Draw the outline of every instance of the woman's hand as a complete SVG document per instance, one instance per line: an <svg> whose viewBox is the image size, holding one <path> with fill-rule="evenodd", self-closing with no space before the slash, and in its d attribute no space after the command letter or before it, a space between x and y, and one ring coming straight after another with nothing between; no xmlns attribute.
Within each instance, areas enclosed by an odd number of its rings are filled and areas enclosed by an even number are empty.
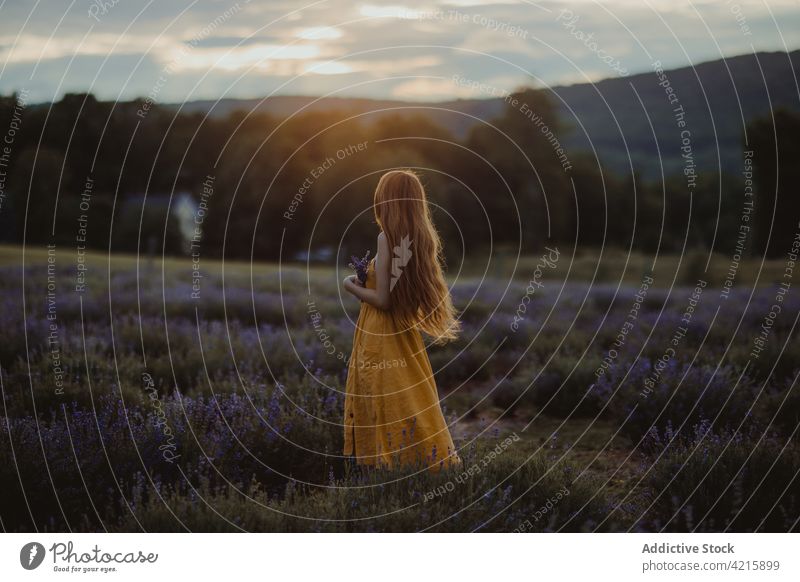
<svg viewBox="0 0 800 582"><path fill-rule="evenodd" d="M348 275L343 281L343 287L349 292L355 295L354 288L363 287L360 281L356 275Z"/></svg>
<svg viewBox="0 0 800 582"><path fill-rule="evenodd" d="M391 309L390 290L390 275L389 268L390 260L388 239L381 233L378 238L378 253L375 261L377 274L377 288L369 288L354 275L346 277L343 282L343 287L361 301L379 310L387 310Z"/></svg>

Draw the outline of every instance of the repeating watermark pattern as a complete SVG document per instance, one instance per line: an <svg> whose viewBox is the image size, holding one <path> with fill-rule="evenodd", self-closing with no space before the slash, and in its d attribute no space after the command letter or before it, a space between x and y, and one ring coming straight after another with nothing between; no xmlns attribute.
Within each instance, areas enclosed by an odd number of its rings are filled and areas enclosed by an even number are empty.
<svg viewBox="0 0 800 582"><path fill-rule="evenodd" d="M64 380L66 372L62 365L62 355L60 331L58 320L57 281L56 254L56 244L47 244L47 265L46 302L47 337L48 353L54 384L54 394L64 396Z"/></svg>
<svg viewBox="0 0 800 582"><path fill-rule="evenodd" d="M570 9L562 9L556 18L556 22L560 22L562 26L576 39L582 43L590 51L597 56L599 60L605 64L611 69L623 77L628 76L629 72L618 59L607 53L598 43L595 39L594 33L587 33L576 26L581 18Z"/></svg>
<svg viewBox="0 0 800 582"><path fill-rule="evenodd" d="M733 0L726 0L726 4L733 15L739 27L741 33L745 36L752 36L752 31L749 26L748 22L742 10L741 5Z"/></svg>
<svg viewBox="0 0 800 582"><path fill-rule="evenodd" d="M142 373L142 381L146 392L150 400L155 413L154 422L154 426L161 431L167 441L158 447L163 459L172 465L181 455L177 453L177 445L174 432L166 416L163 404L159 397L157 388L152 377L148 372Z"/></svg>
<svg viewBox="0 0 800 582"><path fill-rule="evenodd" d="M20 294L14 281L6 285L1 321L8 334L1 358L0 383L8 377L12 390L1 389L11 411L3 421L14 449L0 451L0 460L7 465L19 465L21 491L9 487L2 525L12 532L28 526L23 500L35 531L101 530L111 524L115 530L147 529L148 524L177 523L187 529L279 529L358 529L361 525L389 529L433 529L442 516L468 515L469 519L450 520L458 526L527 532L538 530L633 530L728 527L729 518L764 530L796 525L795 516L771 510L792 505L750 493L738 479L707 479L702 472L729 464L729 449L714 448L739 421L737 411L726 404L718 411L706 396L707 376L741 369L743 359L764 361L779 356L788 360L767 388L779 393L795 371L791 346L798 298L792 290L793 274L800 250L800 224L791 232L798 219L763 226L786 238L778 248L784 257L765 257L754 276L761 283L758 289L744 289L740 280L745 276L753 234L773 235L755 223L755 177L755 149L770 145L767 128L772 100L736 100L745 109L714 126L724 138L739 121L754 138L742 161L730 163L731 139L717 156L719 164L701 177L699 170L709 158L703 108L691 108L706 91L703 83L720 81L719 68L700 66L698 75L686 82L680 72L665 71L661 61L647 51L659 49L658 39L638 45L646 55L629 59L645 64L640 79L650 82L641 108L618 117L614 109L632 105L622 93L637 88L623 78L610 79L607 84L626 90L600 92L620 130L631 134L624 159L619 145L602 138L599 149L593 141L608 121L580 119L592 108L578 99L589 85L553 92L535 85L511 91L457 74L447 79L453 70L461 70L508 87L532 61L566 53L607 77L629 77L627 47L635 45L606 34L610 29L650 35L633 10L627 23L610 14L614 22L605 23L569 4L527 7L547 14L516 19L506 6L470 3L430 10L391 6L357 6L356 13L369 17L370 12L399 17L404 21L368 22L369 30L358 31L362 18L325 19L293 5L272 13L263 6L244 8L251 0L228 0L205 14L202 8L160 22L175 34L165 35L156 30L142 31L132 12L118 0L86 0L88 36L78 55L104 68L91 87L69 87L62 101L33 106L26 89L17 98L0 98L4 134L0 149L0 253L7 280L21 276ZM430 176L437 189L429 199L441 203L442 242L452 260L461 240L463 269L448 279L447 309L458 311L461 337L448 346L430 345L427 334L421 350L397 349L401 332L376 335L360 328L353 339L349 309L327 310L339 304L333 273L337 265L314 265L303 278L300 248L315 249L309 260L320 263L334 256L337 241L364 236L364 220L350 215L361 210L374 170L407 167ZM581 457L607 454L607 446L575 459L569 444L561 458L543 456L541 466L526 466L542 431L524 436L534 419L517 432L490 440L476 434L479 453L462 456L463 465L454 464L434 474L359 467L354 473L344 457L374 456L370 435L364 447L350 411L352 396L389 397L399 389L416 388L415 372L423 364L426 379L432 369L441 389L460 381L468 391L452 401L452 417L442 400L443 417L452 420L455 455L476 416L485 413L503 426L516 428L541 411L563 428L581 405L579 425L594 415L614 429L614 462L585 468L608 476L578 488L571 475ZM255 256L247 227L249 206L218 208L215 190L227 190L227 181L236 181L236 164L225 165L219 176L209 175L204 162L229 147L238 152L262 138L276 123L282 125L287 115L297 127L272 153L275 168L288 168L292 183L276 192L279 207L265 217L268 232L279 235L281 226L294 228L293 236L274 258L269 243ZM164 253L187 256L170 258L170 269L162 269L159 289L140 284L139 262L109 254L107 270L97 258L106 241L110 254L117 234L132 227L133 221L122 223L122 230L97 221L132 218L127 211L116 212L121 195L126 209L144 182L192 189L179 224L154 219L149 232L164 228ZM88 543L68 534L54 534L42 543L21 539L11 548L19 550L19 572L50 569L63 574L111 573L122 567L143 568L139 573L151 573L160 555L132 545L119 552L109 543ZM503 157L501 145L508 140L525 153L539 152L536 174L550 175L553 193L564 200L554 208L557 236L541 251L529 251L523 281L508 275L518 231L508 226L541 210L541 200L524 196L523 205L492 199L492 185L500 178L517 198L532 184L528 166ZM286 108L276 100L266 107L273 113L254 124L240 124L242 116L199 101L173 119L163 116L159 102L174 99L174 84L190 80L187 91L200 82L210 104L220 74L230 81L223 87L238 92L259 85L248 78L254 73L288 99ZM718 229L715 233L729 233L719 271L730 265L721 287L704 280L710 276L693 272L694 262L684 269L692 271L686 287L675 287L676 278L666 277L661 289L649 291L676 260L678 276L683 258L680 235L707 238L696 227L704 225L715 209ZM136 52L136 38L147 40L158 62L142 88L129 87L115 100L96 99L87 110L85 96L109 83L102 53ZM216 276L216 257L248 260L278 260L282 276L258 283L263 292L252 300L268 301L279 292L281 312L253 334L249 330L255 306L247 302L243 276ZM400 284L395 300L413 278L422 255L423 242L409 229L410 235L392 237L392 244L382 248L381 289L386 282L390 293ZM45 60L65 52L72 37L54 30L46 46L37 51L36 38L47 38L45 30L40 36L20 36L20 42L6 47L15 78L25 79L17 69L31 64L36 93L53 67L32 63L38 55ZM673 432L672 425L684 421L678 430L689 444L698 401L708 408L702 414L720 413L712 421L700 420L700 426L714 429L701 454L715 462L713 467L677 446L685 444L672 438L664 457L653 455L654 446L641 446L656 430L643 435L652 414L659 413L649 428ZM568 269L557 245L580 244L581 264L553 298L573 316L531 338L524 338L540 305L551 296L551 285ZM394 98L422 99L420 107L386 107L375 121L356 120L348 109L363 110L359 92L388 91ZM759 17L744 0L726 0L714 13L728 30L746 37L752 34L742 6L751 18ZM621 376L630 366L633 372L623 397L604 400L581 398L584 386L595 379ZM139 473L123 462L121 479L105 469L111 459L103 452L118 451L144 444L146 462L156 464ZM491 98L489 103L459 103L456 109L467 115L445 119L425 95L446 91L445 104L472 91ZM792 438L771 407L778 402L770 395L763 407L752 408L754 428L774 431L775 436ZM131 384L138 390L128 417L140 425L132 432L102 420L121 411L120 384ZM317 86L327 100L316 105L319 115L288 115L295 84L300 95ZM675 373L696 366L702 371L678 387L683 397L658 411L657 392L671 384ZM714 210L704 199L695 225L692 198L714 171L718 172L720 199ZM372 38L383 33L386 44L379 52L348 50L346 62L324 60L344 55L340 49L361 32ZM204 310L203 329L224 337L228 342L194 342L197 331L182 302ZM523 467L529 472L522 489L540 476L552 484L534 498L518 490L520 472L509 485L509 474ZM211 475L202 446L193 446L184 427L199 425L215 450ZM305 135L350 125L335 144L319 152ZM539 394L519 394L549 355L556 357ZM556 42L538 42L535 29L526 30L514 22L546 22ZM248 507L260 500L283 513L274 520L248 515ZM753 452L775 466L767 433L752 439ZM325 205L340 184L351 184L356 196L342 205ZM627 217L628 205L616 204L641 182L642 204ZM572 69L541 66L552 82L571 82ZM269 427L280 427L282 438L264 437L264 426L247 411L266 412ZM509 324L514 339L498 350L508 336L484 324L494 316ZM760 376L741 376L749 384L743 394L761 401ZM370 390L344 385L349 371L374 381ZM744 195L726 196L729 178L739 177L743 164ZM604 308L612 280L618 275L625 294ZM399 139L437 141L440 147L432 149L408 141L402 148L380 145ZM751 80L760 67L760 55L746 55L732 72L742 76L743 63L752 57L756 65L744 75ZM703 500L690 493L685 512L670 513L692 487L703 488ZM590 282L585 266L596 252L604 260L602 276L596 268ZM502 376L505 387L481 399L481 386ZM196 364L200 356L214 367L198 387ZM356 105L327 111L340 91ZM779 494L783 490L782 475L790 482L796 466L772 476ZM652 257L659 274L628 268ZM124 122L127 99L144 94L132 107L133 126ZM141 147L125 148L128 128L143 139ZM484 254L498 261L479 278L479 262ZM19 264L4 265L17 249L4 246L9 241L21 244ZM736 428L737 456L752 438ZM772 85L775 68L766 60L761 82ZM345 456L336 435L352 435L352 448ZM472 168L462 163L472 152L487 165ZM178 400L170 394L180 385L196 397ZM297 321L304 293L308 292L307 321ZM218 299L209 287L210 283L233 286ZM214 222L215 214L206 222L212 208L226 211L230 220ZM376 515L389 515L398 508L406 511L402 519L375 520ZM169 314L169 337L147 332L166 322ZM702 506L716 495L718 501L735 497L730 514L724 503ZM314 213L322 208L331 213L320 230ZM420 117L394 117L397 109L419 110ZM379 78L385 80L391 72L388 89L361 82ZM258 175L248 176L247 191L259 188ZM698 329L712 324L720 327L701 339ZM159 212L170 204L160 193L154 201ZM62 213L44 207L50 200L61 201ZM137 65L137 58L116 59L117 66ZM453 42L456 28L467 29L463 42ZM613 217L599 211L601 202L617 210ZM708 101L725 105L713 93L726 88L712 87ZM253 398L240 398L241 388L257 390ZM664 133L673 141L662 150L658 137ZM163 488L175 503L164 504L158 494ZM570 201L573 193L581 211L573 216ZM27 374L31 391L16 390ZM64 198L55 193L56 183L70 190ZM642 182L626 173L642 167ZM178 226L184 246L179 248L173 227ZM325 458L323 464L304 461L305 456ZM240 493L231 503L229 491L228 483ZM587 360L592 362L588 371L573 365ZM687 208L680 208L685 198L668 194L689 194ZM128 30L131 36L118 40L115 32ZM642 553L672 553L668 550L648 550L648 543ZM634 417L629 396L633 396L639 417ZM430 50L432 46L450 46L454 51ZM777 208L787 213L794 208L790 202ZM724 335L738 336L747 328L744 342ZM627 234L630 220L634 220L629 247ZM643 125L643 116L662 127ZM774 135L776 152L784 135ZM230 111L251 100L230 103ZM479 217L484 216L491 227L484 230ZM379 401L374 424L381 425ZM256 454L249 454L248 443L256 443ZM45 136L27 135L46 127ZM598 277L609 285L593 288ZM126 76L124 71L111 71L113 78ZM776 165L792 170L782 157ZM306 361L308 377L298 375ZM315 495L318 502L309 504L305 496ZM364 286L367 276L362 268L359 279ZM769 45L762 40L748 45L760 47ZM667 164L655 156L667 152ZM85 392L82 386L99 388L97 392ZM742 85L730 78L732 91ZM509 299L507 275L514 288ZM429 460L435 463L438 441ZM281 397L299 408L283 406ZM646 360L643 368L636 367L641 356ZM554 389L560 394L543 402ZM192 147L199 135L202 148ZM323 479L330 469L329 488ZM652 128L652 140L642 133ZM243 19L251 16L256 29ZM159 371L170 368L169 379ZM31 415L29 398L37 407ZM221 249L208 247L217 240ZM195 21L199 26L183 33ZM255 343L255 335L268 349ZM273 382L264 380L268 370ZM577 126L586 134L575 135Z"/></svg>
<svg viewBox="0 0 800 582"><path fill-rule="evenodd" d="M510 327L512 332L516 332L519 328L519 324L523 321L529 305L537 289L541 289L544 285L542 280L545 269L555 269L558 263L560 253L557 247L553 248L545 247L546 253L541 256L535 268L526 290L525 294L520 301Z"/></svg>
<svg viewBox="0 0 800 582"><path fill-rule="evenodd" d="M80 213L77 219L77 230L75 239L76 243L76 265L75 284L74 288L76 293L84 293L87 289L86 278L88 267L86 259L86 255L88 238L88 229L89 213L94 186L94 181L91 176L87 176L84 187L78 203Z"/></svg>
<svg viewBox="0 0 800 582"><path fill-rule="evenodd" d="M455 9L446 9L418 10L403 8L397 10L395 14L398 18L408 20L425 20L455 22L459 24L474 24L495 32L500 32L510 38L519 38L527 40L530 33L524 28L506 21L500 20L478 13L468 13Z"/></svg>
<svg viewBox="0 0 800 582"><path fill-rule="evenodd" d="M106 15L122 0L92 0L88 9L88 16L98 22L101 22L101 17Z"/></svg>
<svg viewBox="0 0 800 582"><path fill-rule="evenodd" d="M428 491L423 494L423 502L426 503L438 497L441 497L455 490L456 484L463 484L469 479L480 473L490 465L492 461L505 452L512 445L520 440L519 435L515 432L498 443L478 461L474 462L466 468L460 471L456 477Z"/></svg>
<svg viewBox="0 0 800 582"><path fill-rule="evenodd" d="M323 325L323 318L322 314L317 307L316 303L313 298L309 296L307 303L307 310L313 329L325 352L329 355L334 356L346 364L349 363L350 356L337 348L327 330Z"/></svg>
<svg viewBox="0 0 800 582"><path fill-rule="evenodd" d="M283 215L286 220L292 220L300 206L304 201L305 197L315 182L327 171L337 164L337 162L344 160L356 154L366 151L368 147L368 141L358 142L359 143L350 144L337 150L333 156L327 156L323 162L310 171L298 188Z"/></svg>
<svg viewBox="0 0 800 582"><path fill-rule="evenodd" d="M403 273L403 268L406 267L412 257L412 252L411 248L412 242L407 234L401 240L400 245L395 246L393 250L394 255L392 259L391 269L390 292L393 290L396 284Z"/></svg>
<svg viewBox="0 0 800 582"><path fill-rule="evenodd" d="M315 301L310 296L307 302L307 311L311 324L324 352L330 356L334 356L346 366L350 365L352 354L348 354L338 349L329 333L323 324L323 317L317 306ZM406 368L409 364L404 356L399 358L377 358L373 359L357 358L353 364L358 368L364 370L382 370L394 368Z"/></svg>
<svg viewBox="0 0 800 582"><path fill-rule="evenodd" d="M8 185L8 172L11 165L13 148L17 135L21 129L24 111L27 104L28 93L28 89L23 89L18 92L15 106L11 114L11 118L0 148L0 214L3 211L7 195Z"/></svg>
<svg viewBox="0 0 800 582"><path fill-rule="evenodd" d="M491 84L467 78L459 74L454 74L451 79L456 86L470 89L474 92L477 92L492 97L502 98L507 102L512 101L512 93L506 90Z"/></svg>
<svg viewBox="0 0 800 582"><path fill-rule="evenodd" d="M558 158L563 170L567 172L572 169L572 165L559 139L542 117L537 113L524 101L519 104L519 112L533 123L540 131L547 140L554 152ZM512 99L512 103L517 101L517 99Z"/></svg>
<svg viewBox="0 0 800 582"><path fill-rule="evenodd" d="M207 175L203 183L199 202L194 217L194 228L189 243L189 248L192 266L191 273L191 299L198 300L201 298L201 289L203 276L201 268L201 245L203 237L203 224L207 216L209 200L214 195L214 188L215 176L211 175Z"/></svg>
<svg viewBox="0 0 800 582"><path fill-rule="evenodd" d="M681 320L669 342L668 346L654 364L650 374L644 379L643 384L644 386L640 393L641 398L648 398L650 394L654 391L660 380L663 372L674 358L677 354L677 350L688 332L689 326L698 305L701 299L703 291L707 285L707 281L700 279L697 283L690 296L687 304L682 314Z"/></svg>
<svg viewBox="0 0 800 582"><path fill-rule="evenodd" d="M750 224L755 206L755 199L753 183L753 158L754 152L747 149L744 153L744 168L742 172L745 181L744 196L738 229L737 238L732 257L725 275L720 293L721 298L727 300L734 285L739 268L746 249L751 228Z"/></svg>
<svg viewBox="0 0 800 582"><path fill-rule="evenodd" d="M791 288L793 274L800 252L800 223L798 223L797 230L790 246L787 252L787 258L781 280L778 284L774 297L774 301L770 307L768 312L764 317L758 333L753 341L753 345L749 356L754 359L758 359L761 353L766 347L775 322L778 316L782 312L784 302Z"/></svg>
<svg viewBox="0 0 800 582"><path fill-rule="evenodd" d="M137 113L138 118L145 119L154 105L158 103L161 91L167 83L169 78L173 75L182 62L199 43L208 38L222 25L241 11L243 3L237 2L203 27L198 34L182 44L177 56L163 67L156 81L149 91ZM249 4L251 0L244 0L243 4Z"/></svg>
<svg viewBox="0 0 800 582"><path fill-rule="evenodd" d="M559 502L570 494L570 490L566 486L561 488L534 512L533 517L534 522L537 522L548 515L556 506ZM534 527L529 518L523 521L519 526L512 531L512 533L522 533L531 531Z"/></svg>
<svg viewBox="0 0 800 582"><path fill-rule="evenodd" d="M376 359L378 360L360 359L356 359L356 365L359 369L382 370L394 368L406 368L408 364L404 356L400 358L392 359Z"/></svg>
<svg viewBox="0 0 800 582"><path fill-rule="evenodd" d="M502 97L506 104L520 113L540 130L558 158L564 172L572 171L572 165L565 149L557 136L541 116L534 108L516 94L494 86L490 84L481 82L456 74L452 76L452 81L456 86L469 88L491 96Z"/></svg>
<svg viewBox="0 0 800 582"><path fill-rule="evenodd" d="M697 172L692 143L692 135L687 123L686 112L667 74L664 70L660 60L656 60L652 64L659 85L663 88L669 104L673 107L673 118L676 126L680 131L681 144L680 148L683 165L683 173L686 179L686 186L689 191L693 190L697 184Z"/></svg>
<svg viewBox="0 0 800 582"><path fill-rule="evenodd" d="M607 373L614 365L619 356L620 351L627 342L627 338L630 332L634 329L640 313L642 305L647 295L649 288L654 284L654 279L652 273L646 273L643 278L639 288L634 296L634 300L624 322L620 327L612 345L607 351L599 366L595 371L595 378L599 378Z"/></svg>

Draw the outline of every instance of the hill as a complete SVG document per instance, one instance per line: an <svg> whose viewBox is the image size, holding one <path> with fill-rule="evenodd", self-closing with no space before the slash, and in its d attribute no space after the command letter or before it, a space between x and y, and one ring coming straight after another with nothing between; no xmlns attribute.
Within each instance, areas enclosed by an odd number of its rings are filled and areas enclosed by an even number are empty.
<svg viewBox="0 0 800 582"><path fill-rule="evenodd" d="M701 172L739 172L745 123L778 107L800 112L800 90L798 86L800 51L788 52L763 52L733 57L665 71L663 79L654 71L622 78L611 78L597 82L549 88L558 103L563 121L569 128L560 139L571 151L594 149L606 166L620 173L629 173L632 167L649 179L660 177L659 152L667 175L681 172L681 130L676 126L673 107L683 106L695 161ZM225 116L236 110L252 110L284 117L301 111L342 110L371 117L395 114L422 114L428 116L462 139L479 120L489 120L501 112L504 105L502 98L456 100L427 103L340 97L274 96L263 99L233 99L193 101L180 105L184 112L207 112L214 116ZM671 104L666 97L665 78L678 101Z"/></svg>

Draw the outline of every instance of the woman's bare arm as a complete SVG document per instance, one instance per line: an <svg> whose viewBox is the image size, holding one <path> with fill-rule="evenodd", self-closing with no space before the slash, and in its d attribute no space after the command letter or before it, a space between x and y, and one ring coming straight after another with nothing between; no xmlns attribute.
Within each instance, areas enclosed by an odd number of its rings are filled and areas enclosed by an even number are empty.
<svg viewBox="0 0 800 582"><path fill-rule="evenodd" d="M390 283L391 260L390 256L388 240L383 232L378 235L377 246L377 253L375 261L376 285L376 289L369 289L362 286L355 276L350 276L344 280L344 288L361 300L379 309L385 310L389 309L391 304L389 291Z"/></svg>

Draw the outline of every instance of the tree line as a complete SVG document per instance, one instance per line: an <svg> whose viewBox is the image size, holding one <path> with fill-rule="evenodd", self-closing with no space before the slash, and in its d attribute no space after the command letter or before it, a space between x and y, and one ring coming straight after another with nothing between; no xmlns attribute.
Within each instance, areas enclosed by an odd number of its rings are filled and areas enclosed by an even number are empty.
<svg viewBox="0 0 800 582"><path fill-rule="evenodd" d="M262 113L235 112L222 118L151 104L144 110L144 101L102 102L90 94L66 94L60 101L45 105L26 104L19 94L0 98L0 238L6 243L73 244L80 224L88 248L127 252L188 253L186 228L174 211L175 193L186 193L195 203L196 242L206 257L275 260L344 244L347 249L372 248L376 230L371 210L372 193L380 173L394 167L413 167L422 174L448 252L467 253L495 245L531 252L547 242L588 247L604 245L648 251L671 252L701 246L727 252L734 246L740 226L747 178L744 158L751 152L755 205L751 254L782 255L790 244L800 219L800 199L792 194L800 178L799 154L800 116L782 110L749 123L742 137L743 171L739 174L699 174L690 186L682 173L655 182L642 180L636 168L620 176L603 167L590 152L564 150L560 141L567 130L547 92L524 87L509 96L502 116L475 124L465 138L459 139L424 115L313 111L282 118Z"/></svg>

